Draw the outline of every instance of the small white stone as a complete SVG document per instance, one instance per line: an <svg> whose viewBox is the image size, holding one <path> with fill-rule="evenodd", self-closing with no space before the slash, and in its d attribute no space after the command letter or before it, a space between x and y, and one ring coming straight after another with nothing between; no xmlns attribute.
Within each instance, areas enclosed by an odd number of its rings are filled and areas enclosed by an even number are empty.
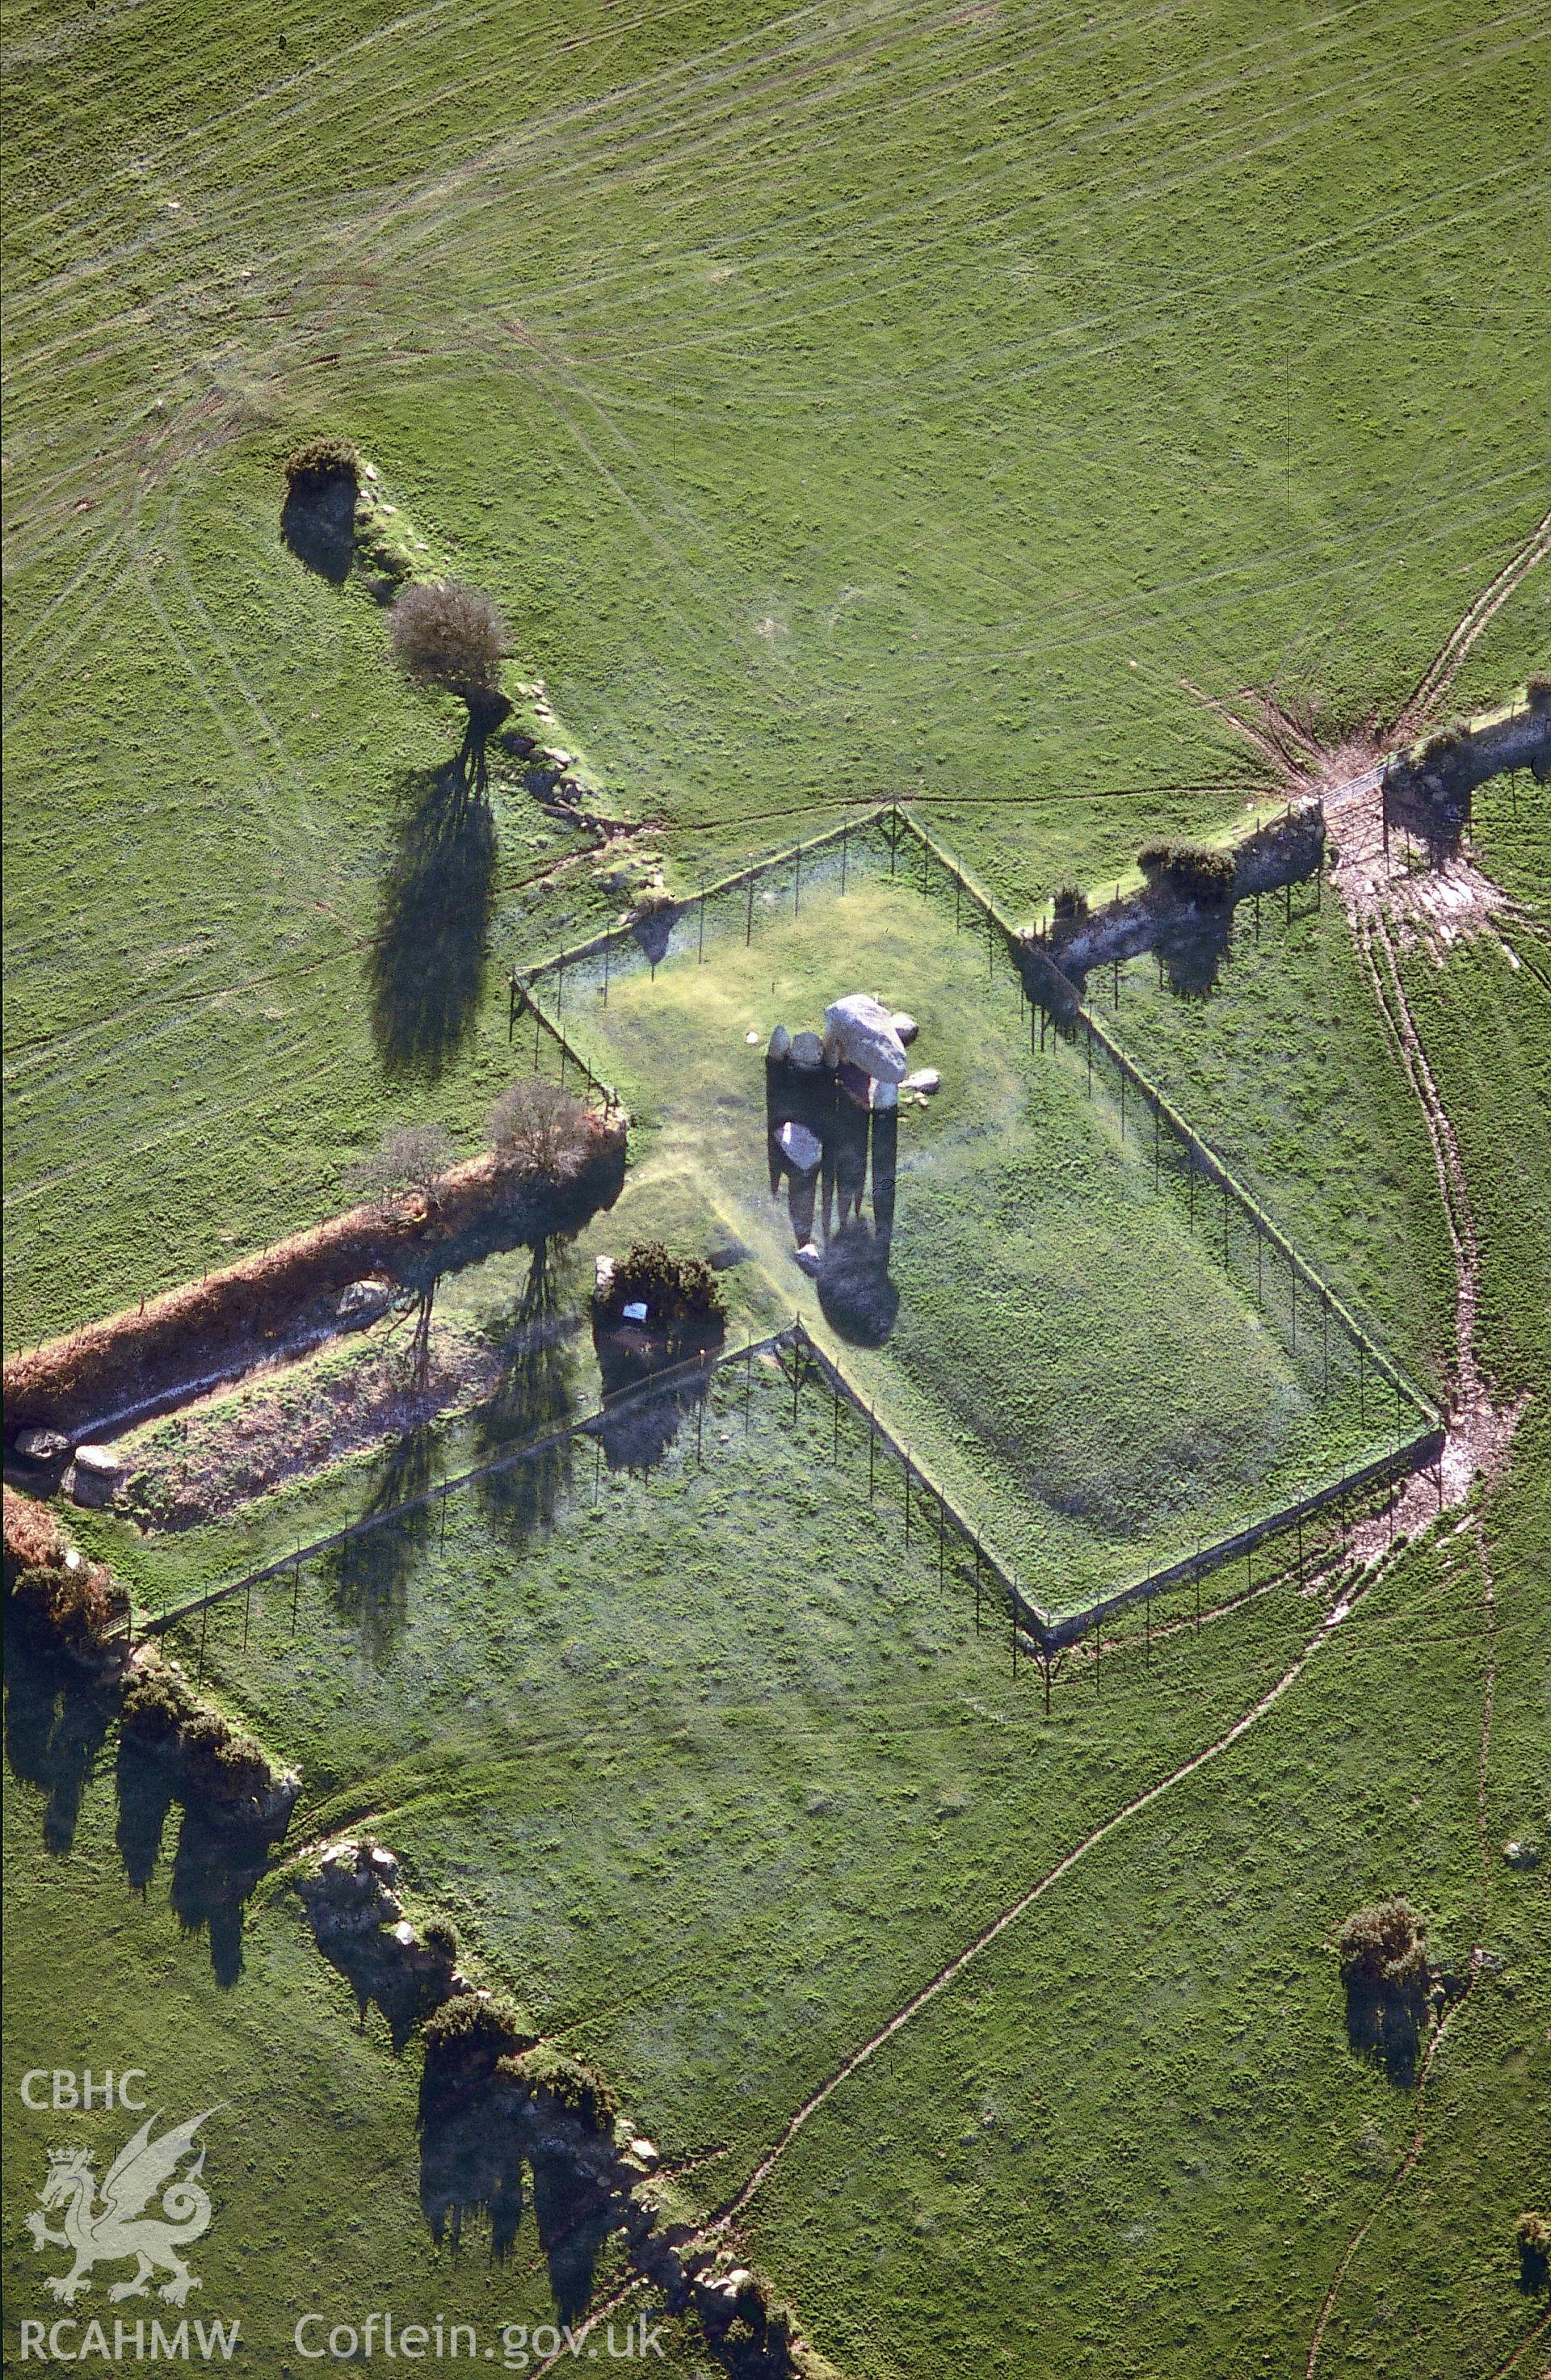
<svg viewBox="0 0 1551 2380"><path fill-rule="evenodd" d="M794 1249L794 1262L810 1277L816 1277L819 1271L822 1260L821 1252L817 1244L810 1240Z"/></svg>
<svg viewBox="0 0 1551 2380"><path fill-rule="evenodd" d="M627 1321L644 1323L648 1318L648 1308L645 1301L632 1301L622 1306L623 1318Z"/></svg>
<svg viewBox="0 0 1551 2380"><path fill-rule="evenodd" d="M928 1068L916 1071L907 1076L901 1087L905 1091L917 1093L928 1097L934 1094L940 1087L941 1078L939 1070Z"/></svg>

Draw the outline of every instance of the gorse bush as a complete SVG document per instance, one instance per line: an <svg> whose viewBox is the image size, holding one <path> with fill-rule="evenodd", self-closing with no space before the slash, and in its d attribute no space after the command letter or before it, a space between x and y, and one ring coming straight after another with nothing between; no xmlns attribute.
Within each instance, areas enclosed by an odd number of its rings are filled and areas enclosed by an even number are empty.
<svg viewBox="0 0 1551 2380"><path fill-rule="evenodd" d="M121 1728L126 1738L147 1748L176 1752L182 1766L182 1790L189 1797L228 1805L267 1792L276 1779L263 1747L199 1699L187 1683L166 1666L154 1662L135 1668L127 1681L121 1706Z"/></svg>
<svg viewBox="0 0 1551 2380"><path fill-rule="evenodd" d="M128 1613L128 1597L105 1564L90 1561L70 1544L53 1512L38 1501L6 1487L4 1497L4 1568L13 1609L34 1631L70 1651L83 1653L101 1644L107 1633Z"/></svg>
<svg viewBox="0 0 1551 2380"><path fill-rule="evenodd" d="M1404 1897L1392 1896L1355 1912L1342 1927L1338 1945L1341 1979L1346 1988L1348 2030L1352 2046L1382 2059L1397 2081L1409 2081L1427 2012L1433 1972L1425 1945L1425 1921Z"/></svg>
<svg viewBox="0 0 1551 2380"><path fill-rule="evenodd" d="M357 449L349 440L342 437L321 436L298 445L287 457L285 466L285 478L293 490L315 489L330 481L343 479L358 483L359 459Z"/></svg>
<svg viewBox="0 0 1551 2380"><path fill-rule="evenodd" d="M134 1668L127 1681L121 1708L121 1726L127 1737L150 1744L164 1742L176 1734L200 1707L194 1696L171 1671L159 1665Z"/></svg>
<svg viewBox="0 0 1551 2380"><path fill-rule="evenodd" d="M35 1499L23 1495L6 1485L3 1491L5 1569L7 1582L23 1569L55 1566L63 1561L68 1547L57 1520L48 1507Z"/></svg>
<svg viewBox="0 0 1551 2380"><path fill-rule="evenodd" d="M1551 2273L1551 2218L1536 2210L1521 2214L1516 2224L1514 2237L1520 2261L1521 2285L1528 2290L1545 2287Z"/></svg>
<svg viewBox="0 0 1551 2380"><path fill-rule="evenodd" d="M539 2034L523 2012L507 2000L469 1992L446 1999L427 2019L423 2033L424 2060L421 2089L422 2118L489 2089L501 2061L519 2055L538 2043Z"/></svg>
<svg viewBox="0 0 1551 2380"><path fill-rule="evenodd" d="M649 1322L664 1328L719 1327L725 1322L725 1299L714 1271L699 1257L676 1256L660 1242L636 1243L618 1264L601 1304L607 1316L618 1318L626 1304L644 1303Z"/></svg>
<svg viewBox="0 0 1551 2380"><path fill-rule="evenodd" d="M104 1565L89 1562L78 1555L61 1567L37 1565L26 1567L17 1574L11 1592L14 1608L39 1631L71 1650L81 1651L101 1643L109 1629L127 1612L127 1598Z"/></svg>
<svg viewBox="0 0 1551 2380"><path fill-rule="evenodd" d="M1059 918L1079 918L1088 915L1089 905L1086 894L1081 888L1073 884L1066 884L1057 889L1053 896L1053 914Z"/></svg>
<svg viewBox="0 0 1551 2380"><path fill-rule="evenodd" d="M193 1791L219 1802L236 1800L265 1791L272 1781L269 1763L260 1745L236 1730L217 1713L202 1708L181 1730L181 1751L187 1764L187 1781Z"/></svg>
<svg viewBox="0 0 1551 2380"><path fill-rule="evenodd" d="M458 1937L454 1927L445 1918L436 1917L428 1922L423 1930L423 1940L427 1948L450 1964L456 1959L458 1949Z"/></svg>
<svg viewBox="0 0 1551 2380"><path fill-rule="evenodd" d="M1161 879L1173 892L1202 906L1222 906L1229 899L1234 880L1235 864L1231 854L1203 846L1171 843L1145 845L1138 855L1138 866L1150 881Z"/></svg>
<svg viewBox="0 0 1551 2380"><path fill-rule="evenodd" d="M1415 1974L1418 1957L1425 1973L1425 1921L1406 1899L1395 1895L1355 1912L1344 1924L1337 1943L1343 1983L1363 1980L1380 1984L1398 1983Z"/></svg>
<svg viewBox="0 0 1551 2380"><path fill-rule="evenodd" d="M519 2054L501 2058L496 2072L534 2091L546 2091L553 2100L595 2132L610 2132L619 2109L617 2095L601 2076L586 2062L551 2044L541 2043Z"/></svg>

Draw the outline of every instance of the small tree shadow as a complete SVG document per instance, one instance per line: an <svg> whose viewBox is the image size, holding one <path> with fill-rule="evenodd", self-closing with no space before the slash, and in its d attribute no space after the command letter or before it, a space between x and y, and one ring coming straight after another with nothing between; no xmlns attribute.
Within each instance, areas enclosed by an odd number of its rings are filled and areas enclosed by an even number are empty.
<svg viewBox="0 0 1551 2380"><path fill-rule="evenodd" d="M38 1645L25 1622L7 1606L4 1632L6 1679L5 1734L6 1756L13 1774L44 1794L43 1836L48 1852L63 1856L73 1848L84 1791L96 1768L116 1706L116 1693L111 1681L97 1679L71 1660Z"/></svg>
<svg viewBox="0 0 1551 2380"><path fill-rule="evenodd" d="M530 1251L528 1275L501 1353L501 1367L495 1390L479 1409L475 1433L479 1463L489 1464L529 1439L564 1427L576 1407L574 1336L578 1324L570 1238L559 1233L537 1242ZM572 1442L566 1436L479 1478L477 1492L484 1514L512 1543L524 1544L538 1527L549 1524L571 1481Z"/></svg>
<svg viewBox="0 0 1551 2380"><path fill-rule="evenodd" d="M305 566L333 585L341 585L348 576L354 560L357 489L354 480L340 474L320 481L299 480L291 483L281 515L281 534L285 546Z"/></svg>
<svg viewBox="0 0 1551 2380"><path fill-rule="evenodd" d="M243 1966L243 1925L247 1904L269 1864L270 1839L258 1830L231 1831L216 1828L195 1809L185 1806L172 1873L171 1904L186 1932L206 1932L215 1981L223 1988L230 1989L239 1980Z"/></svg>
<svg viewBox="0 0 1551 2380"><path fill-rule="evenodd" d="M116 1764L118 1813L115 1840L130 1887L143 1897L161 1855L166 1818L175 1795L169 1763L147 1752L133 1737L121 1731Z"/></svg>
<svg viewBox="0 0 1551 2380"><path fill-rule="evenodd" d="M382 1667L393 1654L407 1616L407 1584L428 1543L435 1519L430 1502L411 1502L427 1494L434 1475L434 1438L429 1426L410 1431L385 1450L374 1467L371 1489L360 1515L364 1523L384 1515L333 1548L323 1560L334 1610L341 1619L358 1630L363 1649L375 1667ZM410 1502L407 1512L394 1509Z"/></svg>
<svg viewBox="0 0 1551 2380"><path fill-rule="evenodd" d="M462 1045L476 1019L484 986L496 853L494 828L487 805L469 791L455 764L439 771L411 772L401 781L394 851L381 889L379 918L367 968L373 1041L389 1079L436 1081Z"/></svg>

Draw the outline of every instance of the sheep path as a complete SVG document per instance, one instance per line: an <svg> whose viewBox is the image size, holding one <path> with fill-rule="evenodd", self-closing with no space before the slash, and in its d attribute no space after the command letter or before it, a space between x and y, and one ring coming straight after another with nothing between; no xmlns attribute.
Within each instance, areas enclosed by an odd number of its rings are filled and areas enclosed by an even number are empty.
<svg viewBox="0 0 1551 2380"><path fill-rule="evenodd" d="M1354 938L1385 1028L1423 1113L1436 1168L1456 1271L1454 1390L1441 1467L1448 1501L1462 1500L1479 1475L1489 1481L1505 1458L1521 1406L1496 1406L1481 1369L1475 1343L1481 1253L1460 1144L1410 1007L1389 924L1381 908L1351 904ZM1487 1791L1496 1676L1496 1591L1484 1523L1478 1513L1472 1534L1482 1578L1484 1660L1476 1802L1483 1899L1465 1991L1433 2031L1418 2074L1415 2124L1394 2170L1348 2240L1318 2310L1304 2369L1304 2380L1314 2380L1328 2325L1345 2280L1375 2222L1414 2169L1426 2143L1426 2085L1447 2034L1472 1999L1482 1970L1490 1860L1487 1822ZM1398 1514L1410 1529L1422 1514ZM1502 2369L1509 2370L1527 2340ZM1422 1484L1413 1482L1405 1502Z"/></svg>
<svg viewBox="0 0 1551 2380"><path fill-rule="evenodd" d="M803 2129L829 2098L942 1993L1084 1858L1110 1836L1229 1749L1278 1705L1350 1611L1365 1584L1376 1573L1386 1556L1375 1548L1367 1578L1358 1582L1332 1609L1285 1671L1226 1731L1101 1822L919 1988L809 2095L733 2197L678 2252L686 2264L697 2248L709 2248L726 2233L773 2173ZM563 2348L535 2368L534 2380L557 2368L563 2354L573 2354L588 2336L618 2311L641 2280L637 2274L620 2286L575 2329Z"/></svg>
<svg viewBox="0 0 1551 2380"><path fill-rule="evenodd" d="M1106 1840L1225 1752L1270 1712L1295 1682L1351 1608L1351 1597L1338 1602L1288 1669L1266 1692L1221 1735L1101 1822L1012 1903L1003 1910L858 2046L802 2103L780 2136L738 2191L707 2228L706 2238L726 2231L767 2182L804 2128L834 2093L944 1992L1008 1930L1020 1922L1044 1896Z"/></svg>
<svg viewBox="0 0 1551 2380"><path fill-rule="evenodd" d="M1328 2286L1316 2318L1304 2371L1304 2380L1314 2380L1328 2323L1346 2277L1375 2221L1415 2168L1424 2147L1426 2136L1426 2089L1436 2057L1451 2024L1468 2005L1482 1971L1486 1883L1490 1867L1487 1841L1487 1786L1496 1685L1496 1599L1494 1580L1483 1528L1478 1519L1473 1536L1483 1581L1483 1608L1485 1657L1477 1781L1477 1819L1483 1888L1482 1917L1471 1952L1469 1977L1465 1990L1434 2030L1417 2076L1416 2120L1400 2160L1369 2210L1353 2231ZM1501 2369L1509 2370L1526 2340Z"/></svg>
<svg viewBox="0 0 1551 2380"><path fill-rule="evenodd" d="M1460 618L1403 706L1398 725L1412 727L1446 695L1457 673L1477 638L1534 567L1551 554L1551 515L1549 511Z"/></svg>

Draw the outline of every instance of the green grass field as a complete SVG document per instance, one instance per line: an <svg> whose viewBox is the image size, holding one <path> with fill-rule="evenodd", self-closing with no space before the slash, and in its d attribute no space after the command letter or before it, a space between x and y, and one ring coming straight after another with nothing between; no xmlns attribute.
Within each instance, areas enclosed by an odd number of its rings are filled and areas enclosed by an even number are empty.
<svg viewBox="0 0 1551 2380"><path fill-rule="evenodd" d="M11 135L29 163L6 218L11 1038L9 1343L88 1318L327 1209L350 1156L401 1105L373 1046L370 965L401 823L403 776L450 748L453 724L395 685L374 606L310 577L279 545L280 457L319 427L355 435L426 543L426 560L489 584L612 795L656 818L681 882L847 795L919 792L1011 900L1121 868L1147 832L1231 818L1240 797L1179 797L1169 786L1262 771L1195 698L1266 681L1339 715L1395 702L1544 507L1545 173L1533 6L1474 22L1449 6L1155 17L702 8L619 21L601 6L545 11L196 10L165 5L61 24L44 5L11 11ZM585 869L538 899L514 889L527 826L504 840L487 903L491 973L597 906ZM1495 698L1547 649L1545 592L1532 580L1472 648L1458 696ZM466 1039L425 1105L471 1133L501 1064L493 1000L469 997Z"/></svg>
<svg viewBox="0 0 1551 2380"><path fill-rule="evenodd" d="M721 870L896 795L918 810L1018 917L1065 880L1103 887L1149 837L1221 832L1266 788L1265 759L1213 703L1268 687L1322 732L1393 716L1546 509L1547 20L1537 2L8 10L5 278L7 1350L187 1278L334 1208L386 1123L435 1120L464 1151L529 1059L508 1042L505 975L616 918L623 896L502 761L488 820L442 835L428 797L456 707L410 694L360 586L312 576L283 545L282 464L320 431L352 437L420 565L488 587L512 631L509 684L544 677L554 731L687 895ZM1526 2380L1545 2357L1544 2304L1519 2289L1515 2216L1546 2200L1551 1869L1509 1866L1504 1843L1551 1840L1551 997L1545 802L1484 789L1481 863L1520 906L1478 942L1400 949L1401 979L1456 1136L1481 1242L1479 1353L1498 1395L1524 1399L1511 1461L1473 1518L1403 1549L1243 1736L1085 1852L811 2115L740 2217L739 2238L847 2380ZM766 1364L652 1435L617 1434L595 1477L587 1442L184 1631L178 1649L307 1780L291 1842L369 1825L403 1853L414 1912L456 1919L469 1958L618 2082L686 2187L714 2208L757 2169L807 2102L915 1993L1108 1818L1214 1742L1289 1672L1321 1610L1289 1578L1200 1629L1160 1603L1042 1690L930 1526L906 1543L899 1472ZM1356 1446L1344 1378L1330 1405L1068 1050L1032 1052L1011 978L956 936L942 903L876 880L686 947L573 1028L639 1111L617 1207L551 1253L539 1356L524 1361L519 1253L442 1284L439 1311L487 1346L518 1346L489 1406L172 1536L71 1513L148 1607L164 1609L592 1400L588 1260L642 1235L750 1253L727 1274L733 1336L826 1325L765 1173L762 1038L866 978L919 1015L944 1087L901 1127L893 1261L900 1318L886 1346L840 1352L1034 1585L1144 1568ZM113 1735L21 1667L7 1679L6 2279L13 2310L45 2310L23 2226L60 2123L20 2109L17 2071L137 2062L171 2114L222 2100L195 2313L241 2316L236 2370L297 2380L297 2312L533 2324L552 2311L530 2219L509 2264L433 2247L418 2202L417 2057L354 1999L313 1949L292 1899L210 1897L173 1811L143 1893L125 1871ZM1456 1305L1443 1206L1421 1118L1329 889L1319 913L1241 911L1209 1000L1174 1000L1145 959L1120 971L1123 1041L1429 1396L1450 1376ZM1333 1950L1353 1905L1410 1892L1442 1952L1491 1954L1455 2009L1422 2101L1348 2049ZM1469 644L1447 706L1484 706L1551 658L1551 575L1532 573ZM708 2380L704 2343L669 2326L680 2380Z"/></svg>

